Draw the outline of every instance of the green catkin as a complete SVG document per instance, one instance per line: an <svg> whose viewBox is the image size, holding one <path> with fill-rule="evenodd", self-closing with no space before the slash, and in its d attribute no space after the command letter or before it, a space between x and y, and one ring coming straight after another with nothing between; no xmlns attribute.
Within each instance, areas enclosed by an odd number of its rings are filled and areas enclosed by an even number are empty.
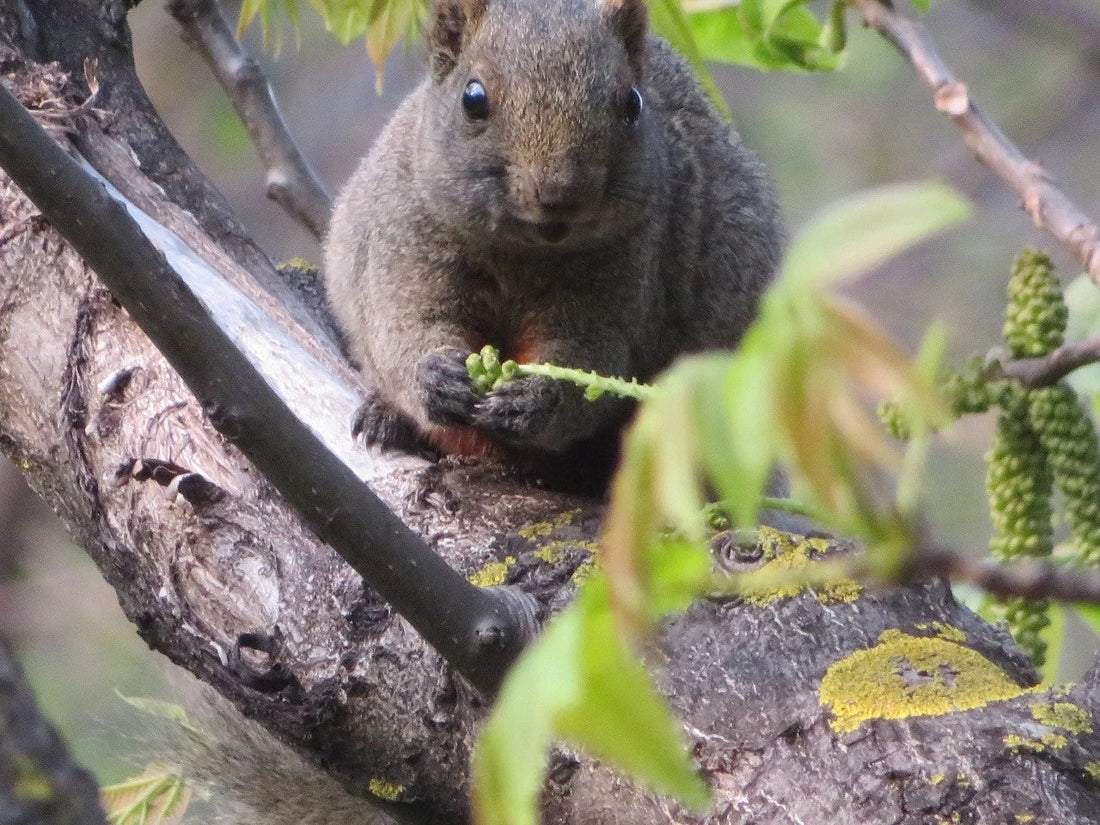
<svg viewBox="0 0 1100 825"><path fill-rule="evenodd" d="M1025 249L1017 259L1008 286L1008 304L1003 330L1004 337L1014 358L1043 357L1063 344L1068 312L1050 258L1037 250Z"/></svg>
<svg viewBox="0 0 1100 825"><path fill-rule="evenodd" d="M1055 483L1062 492L1079 563L1090 566L1100 565L1100 451L1094 426L1073 389L1063 381L1054 386L1032 390L1028 395L1030 421L1048 456Z"/></svg>
<svg viewBox="0 0 1100 825"><path fill-rule="evenodd" d="M1061 489L1066 475L1054 469L1049 447L1063 445L1051 419L1053 411L1050 401L1037 399L1037 391L1025 391L1005 381L989 392L1001 407L994 443L987 458L987 487L994 530L990 545L993 556L1004 563L1024 557L1048 557L1053 550L1051 496L1055 480ZM1008 286L1008 302L1003 332L1013 358L1043 357L1063 344L1068 313L1050 259L1043 253L1028 248L1017 257ZM1049 623L1047 601L1013 597L997 601L997 612L1002 612L1018 644L1039 667L1046 661L1046 645L1040 633Z"/></svg>
<svg viewBox="0 0 1100 825"><path fill-rule="evenodd" d="M1049 556L1053 548L1051 501L1053 475L1041 440L1029 422L1029 408L1023 393L1016 393L1015 403L1008 404L998 418L993 444L987 456L987 486L993 530L990 546L992 554L998 561L1007 562L1024 557ZM1016 641L1038 667L1045 663L1046 645L1039 633L1049 623L1046 600L1011 598L994 600L994 611L1004 617Z"/></svg>

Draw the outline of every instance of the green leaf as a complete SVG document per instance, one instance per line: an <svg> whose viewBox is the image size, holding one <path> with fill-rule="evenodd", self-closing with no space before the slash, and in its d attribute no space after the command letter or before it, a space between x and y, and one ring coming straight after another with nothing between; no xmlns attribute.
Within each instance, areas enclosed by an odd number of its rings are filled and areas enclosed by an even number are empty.
<svg viewBox="0 0 1100 825"><path fill-rule="evenodd" d="M101 788L100 799L111 825L175 825L183 816L191 799L191 790L180 773L170 769L166 770L152 765L140 776Z"/></svg>
<svg viewBox="0 0 1100 825"><path fill-rule="evenodd" d="M633 773L656 790L675 794L688 805L701 806L707 801L707 789L690 764L680 729L639 663L625 648L607 606L606 581L590 580L574 604L552 621L538 641L521 656L506 678L492 715L478 740L473 759L473 807L478 825L537 825L537 802L551 739L564 739Z"/></svg>
<svg viewBox="0 0 1100 825"><path fill-rule="evenodd" d="M1058 680L1058 673L1063 653L1065 636L1065 608L1062 603L1052 602L1048 605L1047 613L1050 623L1040 633L1040 637L1046 645L1046 657L1045 662L1041 669L1044 684L1055 684Z"/></svg>
<svg viewBox="0 0 1100 825"><path fill-rule="evenodd" d="M1100 291L1087 275L1080 275L1064 290L1064 296L1069 312L1065 338L1066 342L1080 342L1100 334ZM1077 394L1095 398L1100 397L1100 364L1092 364L1075 370L1067 377Z"/></svg>
<svg viewBox="0 0 1100 825"><path fill-rule="evenodd" d="M198 729L191 722L184 708L177 704L148 697L128 697L116 689L115 692L118 697L128 704L137 709L152 716L170 721L191 732L198 733Z"/></svg>
<svg viewBox="0 0 1100 825"><path fill-rule="evenodd" d="M835 0L831 8L829 18L822 29L819 41L828 51L834 54L839 54L845 50L847 43L847 31L846 24L848 4L846 0Z"/></svg>
<svg viewBox="0 0 1100 825"><path fill-rule="evenodd" d="M472 804L477 825L538 825L537 802L556 716L563 708L576 704L581 690L578 662L583 630L582 613L574 606L554 619L535 643L525 651L507 675L492 714L478 739L472 763L473 781Z"/></svg>
<svg viewBox="0 0 1100 825"><path fill-rule="evenodd" d="M854 195L832 206L808 226L789 249L783 268L787 288L797 290L854 280L909 247L937 232L968 217L971 210L969 203L952 189L940 183L930 182L884 187Z"/></svg>
<svg viewBox="0 0 1100 825"><path fill-rule="evenodd" d="M687 747L680 727L637 659L624 648L621 638L616 634L611 613L599 608L586 610L585 630L580 662L583 675L583 703L562 709L557 727L565 738L628 771L657 791L673 795L691 807L700 808L707 803L710 794L687 758Z"/></svg>
<svg viewBox="0 0 1100 825"><path fill-rule="evenodd" d="M731 116L722 94L706 66L690 25L679 0L649 0L650 23L654 31L666 39L690 64L701 86L717 110L728 120Z"/></svg>
<svg viewBox="0 0 1100 825"><path fill-rule="evenodd" d="M918 11L923 12L927 12L929 9L931 4L931 0L912 0L912 4Z"/></svg>
<svg viewBox="0 0 1100 825"><path fill-rule="evenodd" d="M723 8L692 13L687 18L701 56L706 60L742 65L756 65L755 54L755 44L758 38L751 35L734 8Z"/></svg>
<svg viewBox="0 0 1100 825"><path fill-rule="evenodd" d="M1073 605L1073 610L1082 621L1096 634L1100 637L1100 605L1079 603Z"/></svg>

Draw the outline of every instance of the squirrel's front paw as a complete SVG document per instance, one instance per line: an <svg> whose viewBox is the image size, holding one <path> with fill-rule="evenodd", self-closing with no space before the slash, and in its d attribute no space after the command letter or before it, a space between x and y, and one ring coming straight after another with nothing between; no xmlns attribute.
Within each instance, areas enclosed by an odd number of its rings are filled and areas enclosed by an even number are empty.
<svg viewBox="0 0 1100 825"><path fill-rule="evenodd" d="M510 441L527 442L534 446L538 441L537 437L544 432L561 404L562 396L560 385L551 379L539 376L530 376L503 383L479 401L473 415L473 421L481 427Z"/></svg>
<svg viewBox="0 0 1100 825"><path fill-rule="evenodd" d="M456 347L443 347L428 354L417 365L415 377L420 401L430 421L443 426L459 426L471 423L474 408L479 398L472 385L466 365L468 353Z"/></svg>

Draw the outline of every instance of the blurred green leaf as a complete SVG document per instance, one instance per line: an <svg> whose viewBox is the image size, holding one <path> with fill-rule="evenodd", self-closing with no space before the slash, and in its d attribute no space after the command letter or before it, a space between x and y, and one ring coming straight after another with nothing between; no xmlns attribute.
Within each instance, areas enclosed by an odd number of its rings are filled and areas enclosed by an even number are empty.
<svg viewBox="0 0 1100 825"><path fill-rule="evenodd" d="M1094 604L1075 604L1072 609L1094 633L1100 636L1100 605Z"/></svg>
<svg viewBox="0 0 1100 825"><path fill-rule="evenodd" d="M689 22L700 52L706 59L752 66L761 70L826 71L838 68L843 61L846 38L844 19L846 4L840 0L835 3L824 25L806 7L808 0L743 0L739 3L721 3L717 8L713 3L686 1Z"/></svg>
<svg viewBox="0 0 1100 825"><path fill-rule="evenodd" d="M148 697L128 697L116 689L115 693L120 699L136 709L152 716L174 722L182 728L189 731L198 732L197 728L192 724L184 708L177 704Z"/></svg>
<svg viewBox="0 0 1100 825"><path fill-rule="evenodd" d="M883 187L852 196L832 207L804 230L797 243L790 248L784 264L784 277L789 288L800 289L854 280L888 259L940 230L967 218L971 211L970 203L948 186L934 182Z"/></svg>
<svg viewBox="0 0 1100 825"><path fill-rule="evenodd" d="M925 12L929 10L931 4L931 0L912 0L912 4L918 11Z"/></svg>
<svg viewBox="0 0 1100 825"><path fill-rule="evenodd" d="M1100 335L1100 291L1087 275L1081 275L1073 280L1063 293L1069 312L1065 337L1066 343L1076 343ZM1095 398L1100 397L1100 364L1092 364L1075 370L1067 377L1077 394Z"/></svg>
<svg viewBox="0 0 1100 825"><path fill-rule="evenodd" d="M1056 602L1051 602L1047 609L1047 616L1050 622L1040 633L1040 637L1046 646L1046 658L1041 670L1042 677L1044 684L1055 684L1058 680L1058 674L1063 652L1065 636L1065 606Z"/></svg>
<svg viewBox="0 0 1100 825"><path fill-rule="evenodd" d="M639 663L628 652L616 632L601 579L590 580L574 604L552 621L538 641L521 656L506 678L493 713L478 740L473 760L473 807L478 825L537 825L537 802L549 745L553 739L566 740L629 771L659 791L675 794L689 804L702 805L708 800L705 786L690 765L680 729Z"/></svg>
<svg viewBox="0 0 1100 825"><path fill-rule="evenodd" d="M142 775L101 789L100 797L110 825L174 825L183 817L191 797L191 791L179 771L150 765Z"/></svg>
<svg viewBox="0 0 1100 825"><path fill-rule="evenodd" d="M727 119L732 118L721 92L707 68L680 0L648 0L650 23L653 30L668 41L672 47L684 57L691 66L702 88L718 111Z"/></svg>

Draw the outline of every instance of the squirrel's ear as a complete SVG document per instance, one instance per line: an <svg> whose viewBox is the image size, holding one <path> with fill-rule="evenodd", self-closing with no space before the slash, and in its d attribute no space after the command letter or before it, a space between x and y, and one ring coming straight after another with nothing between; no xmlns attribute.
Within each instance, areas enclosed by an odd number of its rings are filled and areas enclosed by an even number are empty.
<svg viewBox="0 0 1100 825"><path fill-rule="evenodd" d="M640 67L645 49L645 39L647 27L647 12L645 0L597 0L597 4L623 41L630 59L636 68Z"/></svg>
<svg viewBox="0 0 1100 825"><path fill-rule="evenodd" d="M427 34L427 40L430 51L433 76L438 82L453 69L464 46L482 18L487 5L487 0L435 0Z"/></svg>

